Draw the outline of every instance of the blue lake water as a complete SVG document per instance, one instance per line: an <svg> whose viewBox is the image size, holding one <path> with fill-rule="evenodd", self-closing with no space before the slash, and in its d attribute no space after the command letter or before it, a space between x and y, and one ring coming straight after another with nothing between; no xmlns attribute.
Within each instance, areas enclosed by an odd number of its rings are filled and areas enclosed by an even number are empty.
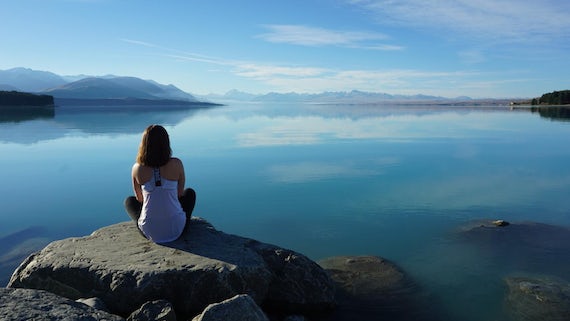
<svg viewBox="0 0 570 321"><path fill-rule="evenodd" d="M526 110L510 110L506 108L259 104L231 104L223 107L194 110L171 108L165 110L57 107L52 114L7 116L0 117L0 236L4 242L0 247L0 281L5 284L11 273L10 256L61 238L87 235L97 228L129 219L122 206L124 198L131 193L130 172L144 128L151 123L163 124L170 134L173 151L185 164L188 185L197 190L198 198L194 214L210 221L217 229L296 250L315 260L338 255L379 255L398 264L429 292L449 320L503 320L504 277L519 272L549 274L570 280L568 257L554 257L551 261L527 256L528 264L496 258L473 245L460 242L454 237L461 227L480 219L502 219L514 222L530 221L570 227L570 147L570 122L544 117Z"/></svg>

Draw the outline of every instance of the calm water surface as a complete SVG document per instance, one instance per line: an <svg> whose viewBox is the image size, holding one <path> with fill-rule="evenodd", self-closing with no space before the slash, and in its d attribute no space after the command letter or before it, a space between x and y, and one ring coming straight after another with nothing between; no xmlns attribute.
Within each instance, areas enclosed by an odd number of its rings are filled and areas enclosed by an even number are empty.
<svg viewBox="0 0 570 321"><path fill-rule="evenodd" d="M470 244L458 242L455 236L460 228L477 219L503 219L514 222L531 221L570 227L568 200L570 192L570 123L543 117L536 113L494 108L283 105L248 104L198 110L169 109L160 112L130 108L123 109L58 107L50 114L0 117L0 194L2 206L0 212L0 281L5 284L14 267L14 258L55 239L86 235L103 226L128 220L122 205L123 199L131 193L130 171L144 127L152 123L164 124L170 134L174 155L184 160L189 185L197 190L198 200L194 214L205 218L221 231L253 238L301 252L316 260L335 255L377 255L393 260L428 290L449 320L503 320L504 277L517 272L542 273L570 279L569 258L527 258L529 264L498 259Z"/></svg>

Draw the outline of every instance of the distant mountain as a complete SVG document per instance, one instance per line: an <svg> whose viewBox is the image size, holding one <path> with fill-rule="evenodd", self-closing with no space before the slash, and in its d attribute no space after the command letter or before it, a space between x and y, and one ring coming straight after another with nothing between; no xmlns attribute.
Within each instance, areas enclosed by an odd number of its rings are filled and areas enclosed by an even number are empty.
<svg viewBox="0 0 570 321"><path fill-rule="evenodd" d="M276 102L297 102L320 103L376 103L386 101L406 101L410 102L417 101L433 101L448 100L448 98L438 96L420 95L391 95L386 93L372 92L368 92L355 90L347 92L325 92L313 94L295 93L296 92L284 93L277 93L273 92L260 95L251 94L235 90L232 90L223 95L210 95L204 96L205 99L243 101ZM463 99L469 99L467 96Z"/></svg>
<svg viewBox="0 0 570 321"><path fill-rule="evenodd" d="M197 101L196 97L182 90L171 84L167 85L160 84L154 81L150 80L148 81L153 84L161 88L162 92L158 92L154 93L155 96L166 99L178 99L192 101Z"/></svg>
<svg viewBox="0 0 570 321"><path fill-rule="evenodd" d="M116 99L175 100L190 102L199 102L194 96L185 92L173 85L164 85L151 80L145 80L134 77L121 77L110 75L98 77L80 75L76 76L60 76L50 72L39 71L23 68L15 68L8 70L0 71L0 90L14 90L51 95L56 98L75 99Z"/></svg>
<svg viewBox="0 0 570 321"><path fill-rule="evenodd" d="M4 84L0 84L0 91L18 91L18 88L17 88L13 86Z"/></svg>
<svg viewBox="0 0 570 321"><path fill-rule="evenodd" d="M152 95L139 90L133 89L116 83L110 80L98 78L86 78L77 81L43 91L42 93L48 94L58 98L77 98L88 99L135 98L143 98L148 99L152 98Z"/></svg>
<svg viewBox="0 0 570 321"><path fill-rule="evenodd" d="M48 88L64 85L68 82L60 76L50 72L40 71L24 68L14 68L7 70L0 70L0 83L3 86L10 86L14 90L26 92L38 92Z"/></svg>
<svg viewBox="0 0 570 321"><path fill-rule="evenodd" d="M164 85L134 77L126 77L104 78L91 77L83 79L54 88L49 89L41 92L59 98L92 99L132 99L132 98L153 100L166 99L189 101L196 102L196 98L172 85Z"/></svg>
<svg viewBox="0 0 570 321"><path fill-rule="evenodd" d="M211 100L216 101L216 100L235 101L254 101L255 99L258 95L240 91L235 89L229 91L224 94L213 94L215 93L200 96L199 98L207 100Z"/></svg>

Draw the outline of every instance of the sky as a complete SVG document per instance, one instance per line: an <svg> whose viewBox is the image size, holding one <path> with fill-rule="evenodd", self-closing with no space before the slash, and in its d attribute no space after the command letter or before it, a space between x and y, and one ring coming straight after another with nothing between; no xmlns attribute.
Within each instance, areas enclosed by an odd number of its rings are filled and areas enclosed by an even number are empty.
<svg viewBox="0 0 570 321"><path fill-rule="evenodd" d="M240 0L6 0L0 6L0 70L22 67L51 72L61 75L131 76L174 85L194 95L221 94L234 89L251 93L286 92L312 93L355 90L410 95L421 94L449 97L468 96L474 98L531 98L556 90L570 89L570 0Z"/></svg>

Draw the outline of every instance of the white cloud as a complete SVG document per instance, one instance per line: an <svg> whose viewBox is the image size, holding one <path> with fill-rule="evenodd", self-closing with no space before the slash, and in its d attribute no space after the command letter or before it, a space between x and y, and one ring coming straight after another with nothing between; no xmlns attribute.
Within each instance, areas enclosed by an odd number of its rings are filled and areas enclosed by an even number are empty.
<svg viewBox="0 0 570 321"><path fill-rule="evenodd" d="M313 77L320 76L330 71L328 69L309 67L304 67L267 65L251 63L240 63L234 67L236 67L235 73L241 76L252 78L260 78L283 77Z"/></svg>
<svg viewBox="0 0 570 321"><path fill-rule="evenodd" d="M570 2L563 0L527 1L513 0L442 0L436 1L414 0L350 0L348 3L364 8L373 14L380 23L389 23L409 26L435 28L456 35L462 35L466 33L480 37L506 41L540 41L560 38L567 39L570 26Z"/></svg>
<svg viewBox="0 0 570 321"><path fill-rule="evenodd" d="M389 37L381 33L374 32L354 31L333 30L322 28L299 25L267 25L268 33L261 34L257 37L267 41L277 43L283 43L306 46L336 46L375 50L400 50L404 48L396 45L391 45L379 43L379 41L387 40Z"/></svg>

